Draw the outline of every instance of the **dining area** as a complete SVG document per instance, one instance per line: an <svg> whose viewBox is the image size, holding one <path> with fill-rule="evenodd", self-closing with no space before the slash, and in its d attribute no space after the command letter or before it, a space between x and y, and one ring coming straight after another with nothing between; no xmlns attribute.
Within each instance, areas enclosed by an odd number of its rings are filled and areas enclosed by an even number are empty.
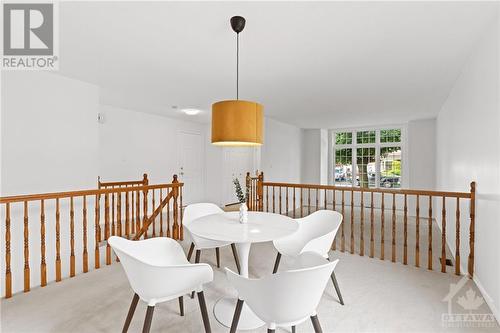
<svg viewBox="0 0 500 333"><path fill-rule="evenodd" d="M154 331L153 318L155 307L164 302L174 303L177 298L179 316L185 316L184 303L189 299L197 298L201 320L205 332L211 332L214 325L210 320L209 311L213 313L217 323L231 332L251 330L273 332L280 328L296 332L296 326L310 320L312 330L316 333L330 330L322 327L317 310L325 289L334 289L339 305L344 303L335 272L339 260L330 260L329 254L333 240L342 222L342 215L336 211L320 210L300 219L294 219L288 216L265 212L225 212L213 203L198 203L185 206L182 221L185 237L184 243L190 245L187 254L178 242L169 238L159 237L135 241L113 236L108 241L121 263L134 293L122 331L127 332L133 320L139 301L147 305L142 328L143 332ZM264 260L262 254L250 261L252 247L272 242L275 251L273 269L256 275L250 262ZM206 286L214 281L214 272L225 275L225 289L230 291L212 304L205 297ZM201 253L215 256L215 265L210 265L201 261ZM228 251L232 251L234 262L228 262ZM226 252L226 261L221 263L221 252ZM287 262L280 270L281 261Z"/></svg>

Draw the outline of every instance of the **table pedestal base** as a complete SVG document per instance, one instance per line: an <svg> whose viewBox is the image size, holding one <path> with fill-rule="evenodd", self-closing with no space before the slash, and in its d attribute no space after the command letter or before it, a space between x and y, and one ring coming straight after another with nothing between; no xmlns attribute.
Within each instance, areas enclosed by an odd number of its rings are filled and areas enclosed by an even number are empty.
<svg viewBox="0 0 500 333"><path fill-rule="evenodd" d="M231 326L237 301L237 299L233 298L222 298L217 301L214 307L214 315L218 322L227 327L230 328ZM249 330L258 328L264 325L265 323L257 317L249 307L244 302L242 309L238 325L238 330Z"/></svg>

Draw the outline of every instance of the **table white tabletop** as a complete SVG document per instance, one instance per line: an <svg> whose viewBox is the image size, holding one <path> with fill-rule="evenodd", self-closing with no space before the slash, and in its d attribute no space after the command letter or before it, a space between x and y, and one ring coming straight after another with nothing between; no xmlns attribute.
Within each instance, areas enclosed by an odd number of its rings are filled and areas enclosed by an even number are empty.
<svg viewBox="0 0 500 333"><path fill-rule="evenodd" d="M225 212L201 217L191 222L189 226L189 231L197 236L209 239L221 241L226 241L234 243L251 243L264 242L278 239L289 235L295 232L298 228L298 223L293 219L284 215L262 212L248 212L248 223L244 224L239 223L239 212Z"/></svg>

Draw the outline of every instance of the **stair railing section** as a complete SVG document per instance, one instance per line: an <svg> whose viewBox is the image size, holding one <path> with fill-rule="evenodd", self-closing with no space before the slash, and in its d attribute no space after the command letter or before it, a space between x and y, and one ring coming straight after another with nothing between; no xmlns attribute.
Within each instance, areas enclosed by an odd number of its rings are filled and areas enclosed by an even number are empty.
<svg viewBox="0 0 500 333"><path fill-rule="evenodd" d="M5 247L5 282L2 293L7 299L19 291L28 292L34 286L46 286L49 281L59 282L64 277L73 277L79 273L86 273L93 267L98 270L102 264L109 265L116 259L106 241L110 236L116 235L133 239L161 236L182 239L182 184L174 174L172 183L149 185L145 176L144 183L112 186L101 183L97 189L0 197L0 203L5 223L3 227ZM104 219L104 232L101 232L101 223ZM151 226L151 234L146 233Z"/></svg>
<svg viewBox="0 0 500 333"><path fill-rule="evenodd" d="M441 272L447 272L447 266L454 266L455 275L461 275L463 249L468 247L467 268L469 276L473 277L474 267L475 201L476 182L470 182L470 192L457 192L405 189L376 188L268 182L264 182L264 175L260 174L256 180L251 176L247 182L249 190L249 209L256 211L263 211L281 214L296 218L304 217L319 209L327 209L339 211L344 217L343 222L332 245L333 250L347 251L352 254L357 253L362 256L367 255L372 258L377 256L382 260L389 259L393 262L400 261L406 266L411 260L417 268L423 266L432 271L434 267L440 267ZM468 216L463 215L463 210L467 210Z"/></svg>

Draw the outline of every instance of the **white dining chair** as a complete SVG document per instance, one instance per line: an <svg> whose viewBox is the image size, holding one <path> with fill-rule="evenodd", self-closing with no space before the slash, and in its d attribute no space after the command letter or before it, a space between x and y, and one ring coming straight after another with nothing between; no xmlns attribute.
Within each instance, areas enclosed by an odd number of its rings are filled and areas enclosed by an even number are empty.
<svg viewBox="0 0 500 333"><path fill-rule="evenodd" d="M288 257L295 257L305 252L315 252L329 260L329 252L338 230L342 222L343 216L339 212L328 210L319 210L303 218L297 219L300 228L293 234L289 236L273 241L274 246L278 252L275 262L273 273L277 272L282 254ZM336 276L334 271L332 271L331 278L340 302L343 306L344 303Z"/></svg>
<svg viewBox="0 0 500 333"><path fill-rule="evenodd" d="M127 332L136 308L139 298L147 304L147 310L142 332L149 332L151 325L153 313L156 304L178 298L181 316L184 316L183 295L193 290L197 292L205 332L211 332L210 325L203 290L203 284L213 281L213 269L207 264L192 264L188 262L181 246L173 239L163 237L151 238L146 240L132 241L121 237L113 236L108 239L108 242L120 260L132 288L135 292L122 332Z"/></svg>
<svg viewBox="0 0 500 333"><path fill-rule="evenodd" d="M243 277L226 268L227 277L230 283L238 292L238 299L235 310L230 331L232 333L236 331L244 302L266 325L268 333L275 332L276 327L292 327L292 332L296 332L294 327L310 318L315 332L318 333L322 332L316 310L329 278L339 260L331 262L314 252L305 252L295 258L294 263L291 270L286 271L264 277L260 279L251 279Z"/></svg>
<svg viewBox="0 0 500 333"><path fill-rule="evenodd" d="M221 213L225 212L219 207L212 203L197 203L195 204L191 204L186 207L183 214L183 226L187 231L187 235L191 242L187 258L189 262L194 250L196 250L195 261L197 264L200 260L201 250L216 248L216 257L217 267L220 268L220 247L231 245L232 250L238 272L240 272L240 267L236 247L234 243L217 241L196 236L189 231L189 226L191 222L201 217L213 214Z"/></svg>

